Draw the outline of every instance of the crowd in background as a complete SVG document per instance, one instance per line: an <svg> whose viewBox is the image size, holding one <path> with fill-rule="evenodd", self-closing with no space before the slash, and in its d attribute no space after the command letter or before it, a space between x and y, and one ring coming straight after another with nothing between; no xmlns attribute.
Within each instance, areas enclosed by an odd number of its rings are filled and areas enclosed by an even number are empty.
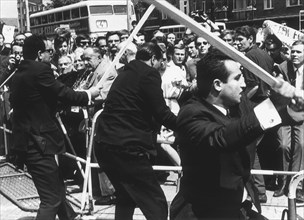
<svg viewBox="0 0 304 220"><path fill-rule="evenodd" d="M154 32L153 37L149 40L143 31L137 34L132 43L124 45L130 34L128 30L118 30L99 37L97 33L72 35L69 31L62 29L57 29L55 38L49 41L49 47L45 50L49 55L48 60L54 72L54 77L75 90L85 90L96 84L106 76L107 83L101 95L100 102L96 101L94 109L89 109L90 117L101 108L113 81L122 70L126 64L134 60L138 47L147 41L151 41L158 44L163 51L164 55L160 70L163 94L167 104L173 113L177 115L181 104L188 96L183 92L194 89L196 82L196 65L210 50L212 46L204 37L198 36L190 31L187 31L182 39L177 39L174 33L165 34L158 30ZM290 48L286 46L274 35L268 35L263 42L256 42L256 29L249 26L244 26L231 30L218 30L217 36L232 47L238 50L273 76L281 75L293 85L300 87L302 82L296 82L296 78L289 70L293 64L299 62L303 64L304 56L304 51L297 51L298 45L304 45L301 41ZM304 127L303 123L290 126L284 126L280 125L266 132L264 136L256 143L257 149L256 158L252 158L252 168L291 171L298 171L303 169L304 147ZM0 105L0 125L5 124L10 129L10 115L12 111L9 101L10 83L9 76L13 74L22 58L22 46L25 39L32 33L18 33L8 48L4 43L5 37L0 33L0 84L7 82L0 88L1 94ZM76 107L67 108L63 104L58 111L67 129L68 135L77 155L86 158L86 141L85 132L82 128L83 114L80 108ZM261 202L267 202L266 189L274 191L274 196L281 196L287 193L289 180L286 176L279 176L265 177L261 175L254 176L256 186L259 192L259 198ZM95 204L110 204L115 202L114 190L102 171L93 171L93 195L97 198L103 198ZM271 95L271 87L244 68L243 72L247 86L246 93L253 92L252 101L258 103ZM69 159L61 157L60 162L64 167L65 179L71 179L81 186L83 179L75 163L71 163ZM126 45L126 50L115 67L105 76L105 71L119 51ZM167 165L172 164L159 148L159 156L154 159L154 163ZM160 172L159 177L160 181L165 181L168 176L168 172ZM1 135L0 144L0 153L4 156L3 135ZM172 145L178 152L178 142ZM169 134L166 128L161 128ZM300 66L303 75L303 66Z"/></svg>

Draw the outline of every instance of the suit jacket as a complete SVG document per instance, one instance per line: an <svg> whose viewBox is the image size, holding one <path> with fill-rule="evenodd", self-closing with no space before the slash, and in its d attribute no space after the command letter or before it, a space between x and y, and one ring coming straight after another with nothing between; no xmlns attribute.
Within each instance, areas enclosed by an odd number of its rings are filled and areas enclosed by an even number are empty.
<svg viewBox="0 0 304 220"><path fill-rule="evenodd" d="M200 204L196 207L201 207L202 212L210 210L221 205L225 207L234 207L235 210L239 210L241 205L244 186L249 182L251 164L250 159L255 152L255 149L248 149L256 147L253 143L263 132L252 108L248 108L242 117L232 118L227 117L215 107L206 101L197 97L193 97L181 107L177 121L177 140L180 146L180 153L183 169L184 170L180 190L186 199L193 204ZM255 195L251 195L253 199Z"/></svg>
<svg viewBox="0 0 304 220"><path fill-rule="evenodd" d="M258 84L259 87L257 91L251 99L252 100L257 103L259 103L268 97L269 97L270 93L270 86L267 84L254 74L250 72L246 69L245 68L243 72L246 84L246 91L249 91ZM262 68L270 74L272 74L274 63L273 59L268 55L266 51L262 50L255 45L245 54L250 60L251 60Z"/></svg>
<svg viewBox="0 0 304 220"><path fill-rule="evenodd" d="M161 88L161 79L160 74L157 70L138 60L134 60L125 66L124 70L119 74L113 83L108 95L103 112L97 120L98 128L96 134L96 141L102 143L119 146L119 151L128 151L130 147L138 146L144 151L150 153L155 154L154 144L156 141L156 133L160 129L155 123L154 119L160 124L162 124L171 129L175 130L176 121L176 117L169 109L165 102Z"/></svg>
<svg viewBox="0 0 304 220"><path fill-rule="evenodd" d="M115 68L111 69L108 75L109 76L104 76L105 72L110 65L111 63L111 61L106 57L107 58L103 58L103 59L99 65L98 65L93 74L87 85L89 89L92 86L96 86L100 80L102 83L102 88L100 92L100 99L105 100L111 87L113 82L115 79L117 75L117 72Z"/></svg>
<svg viewBox="0 0 304 220"><path fill-rule="evenodd" d="M55 79L53 72L49 64L38 62L31 60L25 60L20 63L17 71L12 79L11 94L10 99L13 110L13 115L12 126L14 143L12 148L17 151L27 151L29 143L37 145L44 154L58 154L65 151L64 141L62 132L56 124L55 114L58 101L72 105L86 105L88 102L88 96L86 92L76 92Z"/></svg>
<svg viewBox="0 0 304 220"><path fill-rule="evenodd" d="M290 83L291 85L295 86L296 74L295 70L294 72L293 63L290 61L285 61L278 66L280 71L282 74L284 79Z"/></svg>

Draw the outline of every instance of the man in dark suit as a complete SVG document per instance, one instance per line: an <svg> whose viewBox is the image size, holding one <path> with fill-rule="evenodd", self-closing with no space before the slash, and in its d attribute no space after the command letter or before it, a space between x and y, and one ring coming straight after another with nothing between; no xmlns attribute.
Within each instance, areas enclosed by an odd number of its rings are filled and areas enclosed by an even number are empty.
<svg viewBox="0 0 304 220"><path fill-rule="evenodd" d="M59 154L65 152L64 139L63 135L56 123L55 113L58 101L72 105L87 105L91 99L95 97L99 94L99 90L95 87L87 91L77 92L67 87L55 79L53 72L49 63L53 54L53 50L46 39L33 35L25 40L23 50L24 60L19 64L18 69L12 79L10 100L13 110L12 128L14 141L13 146L13 150L19 158L19 163L24 163L32 177L41 201L36 220L55 220L57 214L60 220L71 220L75 218L76 214L65 198L65 186L57 164L55 160L55 154Z"/></svg>
<svg viewBox="0 0 304 220"><path fill-rule="evenodd" d="M240 64L217 51L212 51L197 63L197 83L198 91L195 96L182 106L177 119L177 139L180 146L180 153L183 169L180 191L173 201L171 208L171 219L190 219L191 214L194 219L226 219L242 219L244 212L253 213L246 205L241 211L245 188L259 210L259 203L256 191L250 183L250 165L255 149L255 144L251 144L268 129L281 123L281 118L271 101L267 99L255 107L242 100L246 100L246 96L242 96L245 85ZM288 92L291 86L284 82ZM283 94L283 86L278 92ZM186 210L191 207L192 213ZM185 213L180 212L185 208ZM254 215L258 220L257 213ZM250 204L247 200L246 204Z"/></svg>
<svg viewBox="0 0 304 220"><path fill-rule="evenodd" d="M158 45L151 43L145 43L139 49L136 55L136 59L125 65L124 69L116 78L109 92L104 108L103 112L97 120L97 128L95 142L95 152L98 162L103 168L115 188L117 198L116 203L115 220L132 220L135 207L138 206L148 220L166 220L168 213L167 201L154 173L151 163L149 159L151 155L155 156L156 152L155 146L157 133L160 128L156 123L162 124L170 129L175 129L176 117L166 105L161 88L161 78L160 74L157 70L161 67L163 56L161 49Z"/></svg>

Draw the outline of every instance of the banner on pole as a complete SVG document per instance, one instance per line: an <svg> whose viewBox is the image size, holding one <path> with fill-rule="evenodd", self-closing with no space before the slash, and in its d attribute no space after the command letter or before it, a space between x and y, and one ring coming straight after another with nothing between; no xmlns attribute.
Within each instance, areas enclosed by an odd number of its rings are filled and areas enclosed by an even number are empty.
<svg viewBox="0 0 304 220"><path fill-rule="evenodd" d="M270 20L265 20L263 24L263 25L265 36L267 36L267 34L273 34L284 44L290 47L293 43L295 41L300 39L304 39L304 33L301 32L292 28L280 24L272 21Z"/></svg>

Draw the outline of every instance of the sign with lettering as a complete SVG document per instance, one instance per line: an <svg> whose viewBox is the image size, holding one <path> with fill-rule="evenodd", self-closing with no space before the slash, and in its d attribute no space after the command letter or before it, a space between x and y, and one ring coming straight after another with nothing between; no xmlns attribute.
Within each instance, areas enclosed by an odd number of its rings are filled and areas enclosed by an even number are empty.
<svg viewBox="0 0 304 220"><path fill-rule="evenodd" d="M277 23L269 20L265 20L263 24L265 35L265 36L268 34L273 34L284 44L290 47L293 43L295 41L300 39L304 39L304 33L301 32L292 28Z"/></svg>

